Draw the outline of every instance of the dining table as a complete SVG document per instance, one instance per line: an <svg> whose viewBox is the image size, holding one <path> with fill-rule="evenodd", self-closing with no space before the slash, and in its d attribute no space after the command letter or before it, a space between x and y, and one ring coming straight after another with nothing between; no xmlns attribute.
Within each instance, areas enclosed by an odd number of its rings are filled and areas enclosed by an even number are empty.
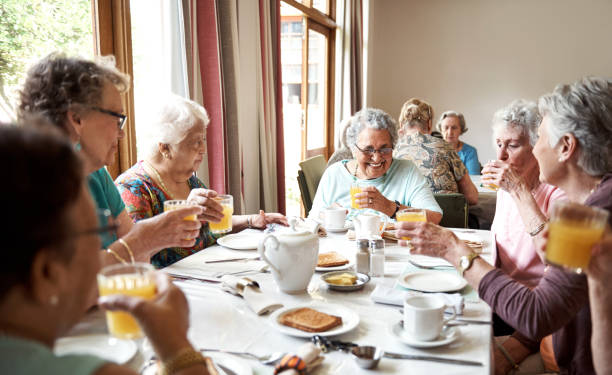
<svg viewBox="0 0 612 375"><path fill-rule="evenodd" d="M431 348L418 348L407 345L398 338L393 329L402 319L401 306L373 302L371 295L376 287L401 290L414 294L398 284L399 277L415 272L458 273L449 267L432 270L418 269L408 261L423 256L412 255L408 247L401 247L394 241L385 241L384 276L371 278L362 289L349 292L331 290L321 278L322 272L314 272L306 292L297 294L281 293L265 263L259 259L257 251L248 245L249 240L256 244L265 236L260 230L246 229L240 233L242 249L234 249L217 244L180 260L164 269L168 274L183 275L173 281L186 294L190 309L190 327L188 336L195 348L202 349L218 349L239 352L248 352L261 356L277 352L294 352L308 341L310 337L298 337L286 334L275 320L274 314L256 315L242 298L224 290L220 283L195 280L189 278L218 278L226 274L244 275L257 282L266 296L282 304L285 308L305 305L330 306L354 312L358 318L358 324L353 328L331 339L363 345L375 346L389 352L449 358L479 362L482 366L469 366L418 360L394 359L383 357L376 368L369 370L360 368L348 352L332 351L323 354L324 361L313 370L312 374L455 374L492 374L492 340L491 309L469 285L459 291L464 301L463 313L457 317L468 323L457 326L458 338L449 344ZM328 232L326 236L319 238L319 253L336 251L349 260L350 267L354 270L356 251L355 241L348 239L346 232L334 233ZM459 238L482 244L481 257L489 262L495 246L490 230L452 229ZM245 357L229 356L242 366L243 372L227 369L226 374L273 374L273 367ZM102 312L91 312L70 334L105 331ZM137 370L154 354L150 345L145 341L140 343L137 355L127 364ZM230 261L223 260L249 258ZM469 324L474 320L479 324Z"/></svg>

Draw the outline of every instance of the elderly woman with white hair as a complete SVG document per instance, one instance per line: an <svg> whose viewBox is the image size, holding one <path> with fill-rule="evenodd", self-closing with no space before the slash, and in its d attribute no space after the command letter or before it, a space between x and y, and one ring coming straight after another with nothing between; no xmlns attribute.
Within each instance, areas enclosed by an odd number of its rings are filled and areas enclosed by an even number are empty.
<svg viewBox="0 0 612 375"><path fill-rule="evenodd" d="M428 221L439 223L442 217L442 212L434 198L426 180L415 165L411 161L394 159L392 155L398 137L395 121L381 109L365 108L355 114L346 130L346 141L354 156L354 160L343 160L328 167L321 178L309 216L317 218L322 210L332 205L350 208L349 217L354 216L357 209L351 208L350 186L358 183L361 187L361 193L355 194L356 202L360 208L374 210L393 218L399 210L410 206L425 209Z"/></svg>
<svg viewBox="0 0 612 375"><path fill-rule="evenodd" d="M205 109L193 101L171 94L153 115L143 135L139 135L140 145L144 151L144 158L118 177L115 181L130 217L136 222L163 213L164 201L175 199L191 201L204 208L198 218L203 224L193 247L187 248L176 247L163 249L151 258L151 263L158 268L164 267L215 243L217 237L210 232L207 222L219 222L223 217L222 206L212 198L218 196L215 191L207 189L203 182L193 174L201 163L206 152L206 129L209 119ZM246 228L263 228L270 223L288 224L286 218L282 214L261 212L255 215L233 215L232 220L233 231L239 231Z"/></svg>
<svg viewBox="0 0 612 375"><path fill-rule="evenodd" d="M587 280L584 274L571 273L559 267L549 267L535 287L530 288L482 259L447 229L427 223L401 222L398 229L398 236L409 236L415 253L441 257L453 264L470 284L498 315L521 334L521 344L537 350L539 341L546 336L552 334L552 345L545 346L554 353L552 360L562 373L577 374L595 374L591 345L592 333L596 343L603 343L601 335L609 335L609 332L593 332L592 328ZM585 78L570 85L560 85L550 94L542 96L539 100L539 109L542 119L538 129L539 138L532 150L539 166L539 180L564 190L569 201L610 211L612 210L612 80L601 78ZM592 317L602 319L598 309ZM612 214L608 219L608 225L612 224ZM508 360L507 370L513 365ZM507 361L500 355L500 362Z"/></svg>
<svg viewBox="0 0 612 375"><path fill-rule="evenodd" d="M446 111L441 115L437 125L437 129L442 135L444 140L452 146L455 150L467 169L470 175L479 175L481 171L480 163L478 159L477 150L472 146L459 140L459 136L467 132L466 122L463 114L455 111Z"/></svg>

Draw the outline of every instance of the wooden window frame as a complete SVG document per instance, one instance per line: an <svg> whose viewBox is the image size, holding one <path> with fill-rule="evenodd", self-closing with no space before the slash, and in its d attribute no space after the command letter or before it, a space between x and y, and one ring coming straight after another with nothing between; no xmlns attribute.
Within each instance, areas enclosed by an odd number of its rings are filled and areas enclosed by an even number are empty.
<svg viewBox="0 0 612 375"><path fill-rule="evenodd" d="M117 69L133 78L131 27L130 0L92 0L92 19L95 55L115 55ZM129 90L121 97L127 118L124 128L125 136L119 140L115 163L106 166L113 179L136 163L137 159L133 83L131 78Z"/></svg>

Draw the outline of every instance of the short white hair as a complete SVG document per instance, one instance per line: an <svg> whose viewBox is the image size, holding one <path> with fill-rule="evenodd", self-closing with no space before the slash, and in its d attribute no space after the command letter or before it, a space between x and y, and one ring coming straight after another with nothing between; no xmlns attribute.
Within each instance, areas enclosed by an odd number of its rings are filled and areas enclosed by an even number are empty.
<svg viewBox="0 0 612 375"><path fill-rule="evenodd" d="M152 107L153 109L145 120L146 126L138 137L139 147L144 157L151 157L159 154L159 143L164 144L175 145L182 141L190 130L195 126L202 123L206 128L210 121L207 113L204 107L193 101L174 94L168 94L159 104Z"/></svg>
<svg viewBox="0 0 612 375"><path fill-rule="evenodd" d="M359 135L365 128L370 128L378 130L387 130L390 136L393 148L397 141L398 136L396 123L392 117L381 109L371 108L364 108L351 117L350 122L346 129L346 144L348 148L352 149L356 147L356 143Z"/></svg>
<svg viewBox="0 0 612 375"><path fill-rule="evenodd" d="M494 131L509 127L512 127L520 129L523 135L527 136L532 147L534 146L538 139L537 130L541 121L541 117L538 111L538 107L535 102L519 99L512 102L506 106L496 111L493 117L493 122L492 127Z"/></svg>
<svg viewBox="0 0 612 375"><path fill-rule="evenodd" d="M569 133L573 134L579 143L577 164L588 174L594 176L600 176L612 170L612 80L599 77L586 77L570 85L566 84L558 85L552 93L544 95L539 99L539 109L543 116L548 116L549 120L550 147L555 147L563 135Z"/></svg>

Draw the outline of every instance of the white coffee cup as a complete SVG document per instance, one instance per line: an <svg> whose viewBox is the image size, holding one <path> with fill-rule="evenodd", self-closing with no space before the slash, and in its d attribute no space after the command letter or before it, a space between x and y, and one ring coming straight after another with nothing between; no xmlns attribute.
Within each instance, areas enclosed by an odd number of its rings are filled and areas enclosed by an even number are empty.
<svg viewBox="0 0 612 375"><path fill-rule="evenodd" d="M332 229L340 229L344 228L345 224L346 214L346 209L342 208L335 207L331 207L324 210L324 218L325 228Z"/></svg>
<svg viewBox="0 0 612 375"><path fill-rule="evenodd" d="M452 316L444 319L444 310L448 307L443 299L437 296L429 295L420 295L416 296L409 296L404 299L404 317L403 328L405 333L413 339L421 341L430 341L439 337L445 324L449 321L455 318L456 314L453 312Z"/></svg>

